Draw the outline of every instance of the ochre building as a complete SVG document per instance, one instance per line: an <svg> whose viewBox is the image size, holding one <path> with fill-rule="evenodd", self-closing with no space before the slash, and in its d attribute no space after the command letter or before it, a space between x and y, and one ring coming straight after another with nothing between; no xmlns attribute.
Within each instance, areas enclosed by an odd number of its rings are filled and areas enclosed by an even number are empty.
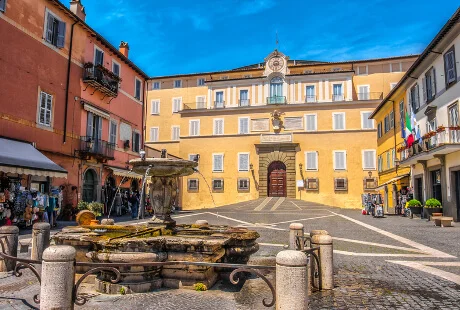
<svg viewBox="0 0 460 310"><path fill-rule="evenodd" d="M346 62L323 62L292 60L276 49L260 63L227 71L156 77L148 80L145 142L147 146L168 151L183 158L198 160L198 172L184 179L182 183L182 208L189 209L217 206L267 197L283 197L296 198L327 205L349 208L361 206L361 194L372 190L378 185L376 165L377 130L373 120L369 119L371 113L412 64L416 57L409 56Z"/></svg>

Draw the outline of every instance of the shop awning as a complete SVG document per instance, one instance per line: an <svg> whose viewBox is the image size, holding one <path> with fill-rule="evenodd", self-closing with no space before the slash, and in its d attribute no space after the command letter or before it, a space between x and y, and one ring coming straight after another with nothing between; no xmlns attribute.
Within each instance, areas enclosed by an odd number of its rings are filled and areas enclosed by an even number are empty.
<svg viewBox="0 0 460 310"><path fill-rule="evenodd" d="M411 174L406 174L393 178L386 182L382 184L375 188L375 190L379 190L384 188L386 185L391 184L399 180L409 176Z"/></svg>
<svg viewBox="0 0 460 310"><path fill-rule="evenodd" d="M125 169L118 168L112 167L107 167L112 170L114 175L128 178L141 179L143 178L143 176L134 172L130 172L129 170Z"/></svg>
<svg viewBox="0 0 460 310"><path fill-rule="evenodd" d="M6 173L13 173L37 176L44 176L60 178L67 178L67 171L52 161L35 148L34 146L29 143L23 142L2 138L0 138L0 171Z"/></svg>

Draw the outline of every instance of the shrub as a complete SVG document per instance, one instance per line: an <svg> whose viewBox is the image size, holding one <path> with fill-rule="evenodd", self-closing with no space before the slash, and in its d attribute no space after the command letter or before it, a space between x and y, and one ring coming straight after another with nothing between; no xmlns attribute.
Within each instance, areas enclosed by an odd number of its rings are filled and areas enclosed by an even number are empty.
<svg viewBox="0 0 460 310"><path fill-rule="evenodd" d="M205 284L201 283L197 283L195 284L194 285L194 289L197 291L205 291L207 290L207 286Z"/></svg>
<svg viewBox="0 0 460 310"><path fill-rule="evenodd" d="M103 209L104 205L102 203L94 202L94 201L90 203L82 201L80 201L77 206L77 208L79 211L86 210L92 211L95 215L96 216L101 216L102 214Z"/></svg>
<svg viewBox="0 0 460 310"><path fill-rule="evenodd" d="M407 207L420 207L421 205L420 201L416 200L417 199L413 199L409 201L408 200Z"/></svg>
<svg viewBox="0 0 460 310"><path fill-rule="evenodd" d="M89 203L82 200L80 201L79 201L77 205L77 209L80 211L84 210L88 210L88 207Z"/></svg>
<svg viewBox="0 0 460 310"><path fill-rule="evenodd" d="M426 201L425 206L427 208L440 208L441 206L441 205L440 201L434 198L431 198Z"/></svg>

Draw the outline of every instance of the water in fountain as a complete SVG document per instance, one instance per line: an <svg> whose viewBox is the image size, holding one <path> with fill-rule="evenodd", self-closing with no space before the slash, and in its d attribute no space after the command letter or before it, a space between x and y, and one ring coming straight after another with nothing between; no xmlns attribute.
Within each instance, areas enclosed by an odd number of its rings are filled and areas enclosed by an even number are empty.
<svg viewBox="0 0 460 310"><path fill-rule="evenodd" d="M118 187L117 186L117 191L116 191L114 196L108 213L108 217L107 217L109 220L111 213L111 209L112 211L113 206L116 196L119 192L120 188L124 181L131 172L132 174L132 169L130 169L127 174L127 175L124 176L121 181Z"/></svg>
<svg viewBox="0 0 460 310"><path fill-rule="evenodd" d="M205 182L207 186L213 203L215 209L217 207L213 197L211 188L209 184L204 176L198 169L194 168L194 171L199 173Z"/></svg>
<svg viewBox="0 0 460 310"><path fill-rule="evenodd" d="M147 177L152 167L150 164L146 171L143 178L142 187L140 196L140 200L138 210L138 214L137 219L139 222L141 208L144 208L145 206L145 199L144 197L145 185ZM145 213L145 208L144 211Z"/></svg>

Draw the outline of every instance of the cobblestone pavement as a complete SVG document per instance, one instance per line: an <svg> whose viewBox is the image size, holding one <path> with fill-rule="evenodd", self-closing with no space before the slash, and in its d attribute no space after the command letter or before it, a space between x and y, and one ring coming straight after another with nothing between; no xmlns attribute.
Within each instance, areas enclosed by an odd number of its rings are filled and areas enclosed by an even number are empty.
<svg viewBox="0 0 460 310"><path fill-rule="evenodd" d="M314 229L326 229L334 238L335 289L327 292L314 292L310 297L310 309L460 309L460 224L450 228L435 227L432 222L393 216L379 219L361 215L359 211L327 207L302 201L286 199L279 207L272 201L261 207L263 199L223 207L178 213L175 218L178 223L192 223L199 219L206 219L211 223L246 227L260 231L260 251L254 256L251 263L258 264L274 264L274 257L288 242L288 227L291 222L303 222L307 231ZM269 289L261 279L253 278L241 286L220 283L207 292L197 292L186 290L161 290L155 293L118 296L113 296L94 294L87 304L77 309L176 309L267 309L262 304L262 298L271 298ZM15 278L10 275L0 276L0 309L29 309L33 306L32 295L39 291L39 286L29 272L25 270L23 278ZM274 274L268 276L273 280Z"/></svg>

